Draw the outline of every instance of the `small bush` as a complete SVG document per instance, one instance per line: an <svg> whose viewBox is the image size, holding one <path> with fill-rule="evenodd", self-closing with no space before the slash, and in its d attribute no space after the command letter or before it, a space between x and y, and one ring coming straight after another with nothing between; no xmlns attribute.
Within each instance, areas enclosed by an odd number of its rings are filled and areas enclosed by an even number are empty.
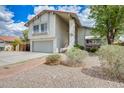
<svg viewBox="0 0 124 93"><path fill-rule="evenodd" d="M106 74L115 78L124 78L123 74L124 76L124 47L123 46L113 45L105 45L107 46L103 46L98 50L97 54L98 54L101 61L101 65L106 73L108 73Z"/></svg>
<svg viewBox="0 0 124 93"><path fill-rule="evenodd" d="M78 45L80 44L75 44L74 47L84 50L84 46Z"/></svg>
<svg viewBox="0 0 124 93"><path fill-rule="evenodd" d="M46 59L46 63L44 64L51 65L59 65L60 63L60 57L62 57L58 54L52 54L54 55L49 55Z"/></svg>
<svg viewBox="0 0 124 93"><path fill-rule="evenodd" d="M86 49L88 52L94 53L99 49L95 48L90 48Z"/></svg>
<svg viewBox="0 0 124 93"><path fill-rule="evenodd" d="M0 47L0 51L3 51L4 49L4 47Z"/></svg>
<svg viewBox="0 0 124 93"><path fill-rule="evenodd" d="M83 60L86 56L87 58L88 53L85 51L78 48L73 47L73 48L67 50L66 54L69 59L68 63L65 65L74 66L81 66L83 64Z"/></svg>

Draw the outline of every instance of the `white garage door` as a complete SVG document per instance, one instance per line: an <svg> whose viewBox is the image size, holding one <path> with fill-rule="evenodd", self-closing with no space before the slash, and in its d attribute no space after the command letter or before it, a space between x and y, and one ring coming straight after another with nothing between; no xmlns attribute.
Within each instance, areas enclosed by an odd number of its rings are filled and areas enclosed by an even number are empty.
<svg viewBox="0 0 124 93"><path fill-rule="evenodd" d="M33 41L32 44L32 51L35 52L40 52L49 53L53 52L53 41Z"/></svg>

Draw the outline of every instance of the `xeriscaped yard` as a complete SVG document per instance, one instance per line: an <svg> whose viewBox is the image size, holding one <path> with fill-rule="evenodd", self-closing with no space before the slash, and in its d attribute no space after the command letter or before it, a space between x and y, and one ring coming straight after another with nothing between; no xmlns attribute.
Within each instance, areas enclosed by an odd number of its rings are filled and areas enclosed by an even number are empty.
<svg viewBox="0 0 124 93"><path fill-rule="evenodd" d="M43 64L41 64L41 59L36 59L22 64L12 65L5 68L0 68L0 77L2 77L0 80L0 87L51 87L49 88L57 87L61 87L65 88L72 87L70 88L81 87L102 87L124 87L124 83L120 83L116 81L112 81L105 77L106 76L101 75L101 73L99 70L99 61L97 56L91 56L87 58L86 59L87 63L86 68L82 69L82 67L69 67L60 65L54 66L50 66ZM37 66L36 64L33 68L33 66L36 61ZM11 73L12 74L6 77L6 75L7 75ZM2 75L2 74L4 74L3 78ZM28 69L25 68L29 67L28 68ZM8 71L8 74L7 73Z"/></svg>

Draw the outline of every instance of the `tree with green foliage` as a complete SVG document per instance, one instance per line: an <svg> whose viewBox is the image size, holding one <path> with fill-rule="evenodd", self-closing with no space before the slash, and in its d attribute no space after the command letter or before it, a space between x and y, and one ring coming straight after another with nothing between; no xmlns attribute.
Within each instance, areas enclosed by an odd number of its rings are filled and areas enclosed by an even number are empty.
<svg viewBox="0 0 124 93"><path fill-rule="evenodd" d="M22 41L27 42L29 41L28 37L28 33L29 31L28 30L24 30L23 33Z"/></svg>
<svg viewBox="0 0 124 93"><path fill-rule="evenodd" d="M95 24L93 29L93 33L94 33L101 36L102 37L106 37L108 44L112 44L114 41L115 37L122 33L124 30L124 6L116 5L100 5L96 6L91 6L90 9L91 9L90 14L91 14L90 17L91 18L95 20Z"/></svg>
<svg viewBox="0 0 124 93"><path fill-rule="evenodd" d="M22 43L21 39L18 38L16 39L12 42L12 44L14 48L14 51L17 45L21 45Z"/></svg>

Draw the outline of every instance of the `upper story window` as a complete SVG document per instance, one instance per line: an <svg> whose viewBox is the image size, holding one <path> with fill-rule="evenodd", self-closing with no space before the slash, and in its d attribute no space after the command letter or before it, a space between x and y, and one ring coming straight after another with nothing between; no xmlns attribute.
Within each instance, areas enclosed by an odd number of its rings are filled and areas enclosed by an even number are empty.
<svg viewBox="0 0 124 93"><path fill-rule="evenodd" d="M34 32L39 32L39 25L35 25L34 27L33 25L33 32L36 33Z"/></svg>
<svg viewBox="0 0 124 93"><path fill-rule="evenodd" d="M43 23L45 24L41 24L41 32L47 32L47 23Z"/></svg>

